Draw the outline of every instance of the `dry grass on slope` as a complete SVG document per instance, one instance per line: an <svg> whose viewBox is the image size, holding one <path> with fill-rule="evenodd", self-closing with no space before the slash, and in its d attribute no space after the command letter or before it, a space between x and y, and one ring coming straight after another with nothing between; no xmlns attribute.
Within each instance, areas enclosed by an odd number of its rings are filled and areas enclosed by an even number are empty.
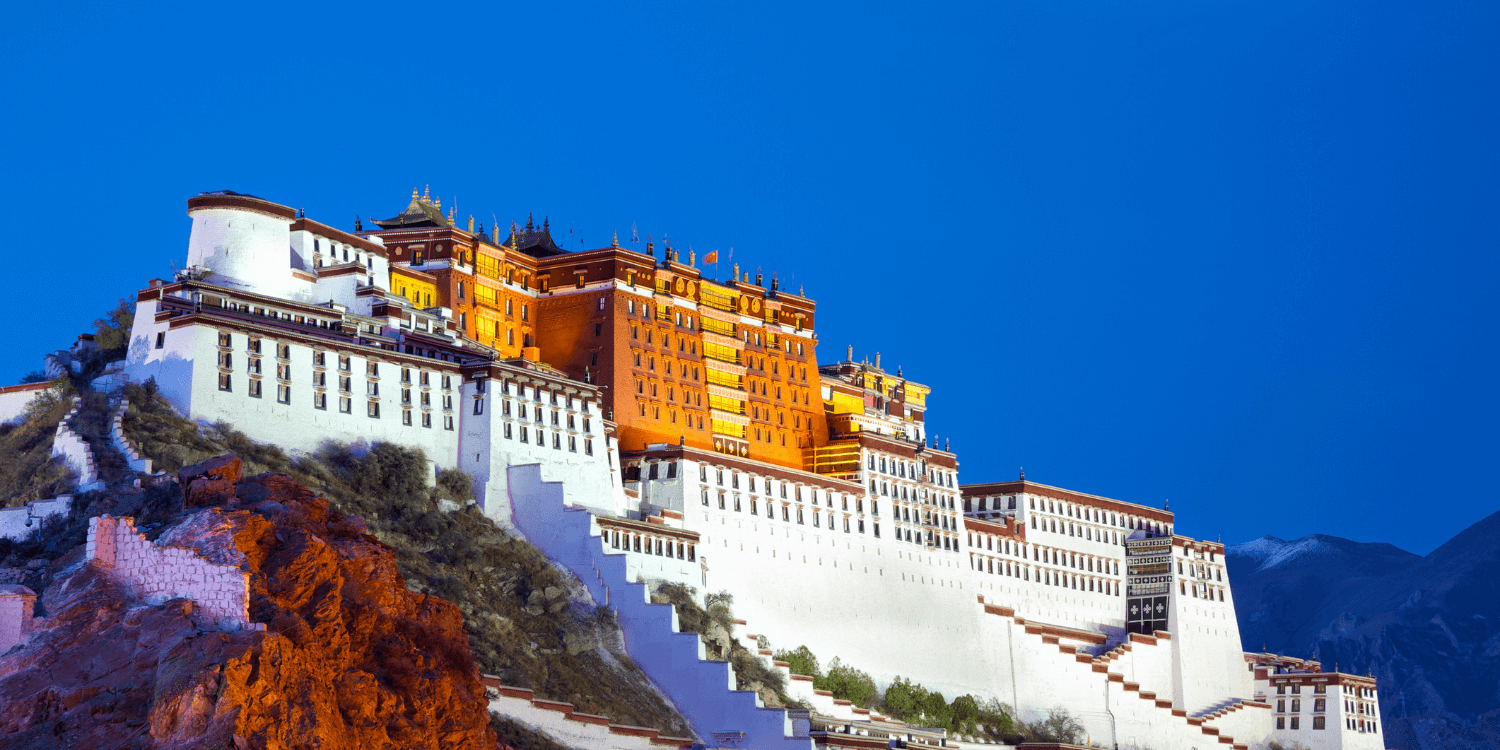
<svg viewBox="0 0 1500 750"><path fill-rule="evenodd" d="M579 601L582 587L528 542L498 529L471 501L469 477L457 471L444 472L433 487L426 480L428 466L421 452L382 443L359 455L345 447L329 446L316 456L293 458L276 446L255 443L223 423L203 430L177 414L160 395L133 384L127 394L131 402L124 426L128 437L163 469L173 470L219 454L232 453L244 460L246 476L268 471L286 474L326 498L342 513L363 517L371 533L394 549L408 588L453 602L462 612L472 652L482 671L498 676L505 683L534 690L538 698L571 702L582 712L606 715L618 723L653 727L674 735L690 735L688 725L625 654L618 628L603 610ZM439 506L445 501L462 507L448 512Z"/></svg>

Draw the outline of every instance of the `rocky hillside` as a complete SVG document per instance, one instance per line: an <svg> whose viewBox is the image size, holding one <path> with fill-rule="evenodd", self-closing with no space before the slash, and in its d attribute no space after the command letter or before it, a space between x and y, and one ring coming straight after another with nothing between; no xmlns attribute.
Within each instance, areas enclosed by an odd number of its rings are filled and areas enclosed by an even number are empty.
<svg viewBox="0 0 1500 750"><path fill-rule="evenodd" d="M1266 538L1227 549L1227 558L1245 648L1314 657L1345 672L1373 672L1380 681L1382 717L1387 746L1422 750L1500 748L1500 575L1500 516L1499 512L1479 522L1423 558L1384 544L1361 544L1333 537L1316 536L1290 542Z"/></svg>
<svg viewBox="0 0 1500 750"><path fill-rule="evenodd" d="M238 459L221 468L224 479L197 483L185 498L175 493L175 484L123 498L99 498L115 512L137 512L154 535L170 535L171 543L235 559L250 573L250 616L268 629L221 632L201 620L192 601L178 598L152 607L133 600L115 577L86 562L77 545L32 577L43 591L38 633L0 658L0 744L8 748L294 748L496 748L497 742L458 608L440 599L407 590L391 549L366 533L362 522L331 509L328 502L285 476L261 475L238 482ZM88 513L75 513L68 528L56 527L30 551L43 553L79 539L77 525Z"/></svg>

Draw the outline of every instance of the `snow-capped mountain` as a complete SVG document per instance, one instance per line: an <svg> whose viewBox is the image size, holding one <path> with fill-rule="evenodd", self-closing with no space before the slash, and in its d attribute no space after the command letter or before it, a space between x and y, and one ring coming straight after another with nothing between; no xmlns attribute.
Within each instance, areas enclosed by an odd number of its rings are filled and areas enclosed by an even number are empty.
<svg viewBox="0 0 1500 750"><path fill-rule="evenodd" d="M1244 648L1320 659L1326 668L1359 673L1371 671L1380 679L1382 717L1388 746L1423 750L1500 748L1500 512L1467 529L1424 558L1387 544L1358 542L1319 534L1288 542L1269 536L1226 549Z"/></svg>

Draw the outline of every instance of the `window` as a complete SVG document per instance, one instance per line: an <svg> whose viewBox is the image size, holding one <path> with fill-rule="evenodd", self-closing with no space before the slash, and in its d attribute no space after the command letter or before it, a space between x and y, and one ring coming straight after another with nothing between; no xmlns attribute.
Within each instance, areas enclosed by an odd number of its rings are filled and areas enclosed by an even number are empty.
<svg viewBox="0 0 1500 750"><path fill-rule="evenodd" d="M321 410L326 410L327 406L326 399L326 393L314 393L314 408Z"/></svg>
<svg viewBox="0 0 1500 750"><path fill-rule="evenodd" d="M278 385L278 395L277 399L279 403L286 404L291 404L291 393L289 385Z"/></svg>
<svg viewBox="0 0 1500 750"><path fill-rule="evenodd" d="M159 332L156 334L155 345L155 349L164 349L164 344L165 332Z"/></svg>
<svg viewBox="0 0 1500 750"><path fill-rule="evenodd" d="M251 397L260 398L262 394L261 381L252 379L249 383L248 393Z"/></svg>
<svg viewBox="0 0 1500 750"><path fill-rule="evenodd" d="M473 412L475 415L479 415L483 414L483 408L484 400L481 398L476 398L473 403L474 403L474 408Z"/></svg>
<svg viewBox="0 0 1500 750"><path fill-rule="evenodd" d="M370 401L367 405L367 416L371 418L379 418L380 414L379 403L378 401Z"/></svg>
<svg viewBox="0 0 1500 750"><path fill-rule="evenodd" d="M232 390L231 381L231 375L228 373L219 373L219 390L228 392Z"/></svg>

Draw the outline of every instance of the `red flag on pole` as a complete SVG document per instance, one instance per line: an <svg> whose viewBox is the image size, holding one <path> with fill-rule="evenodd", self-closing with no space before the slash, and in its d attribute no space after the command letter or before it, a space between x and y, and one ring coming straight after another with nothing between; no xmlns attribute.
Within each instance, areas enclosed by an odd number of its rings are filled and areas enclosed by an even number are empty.
<svg viewBox="0 0 1500 750"><path fill-rule="evenodd" d="M703 256L703 263L708 264L717 262L717 250L708 253Z"/></svg>

